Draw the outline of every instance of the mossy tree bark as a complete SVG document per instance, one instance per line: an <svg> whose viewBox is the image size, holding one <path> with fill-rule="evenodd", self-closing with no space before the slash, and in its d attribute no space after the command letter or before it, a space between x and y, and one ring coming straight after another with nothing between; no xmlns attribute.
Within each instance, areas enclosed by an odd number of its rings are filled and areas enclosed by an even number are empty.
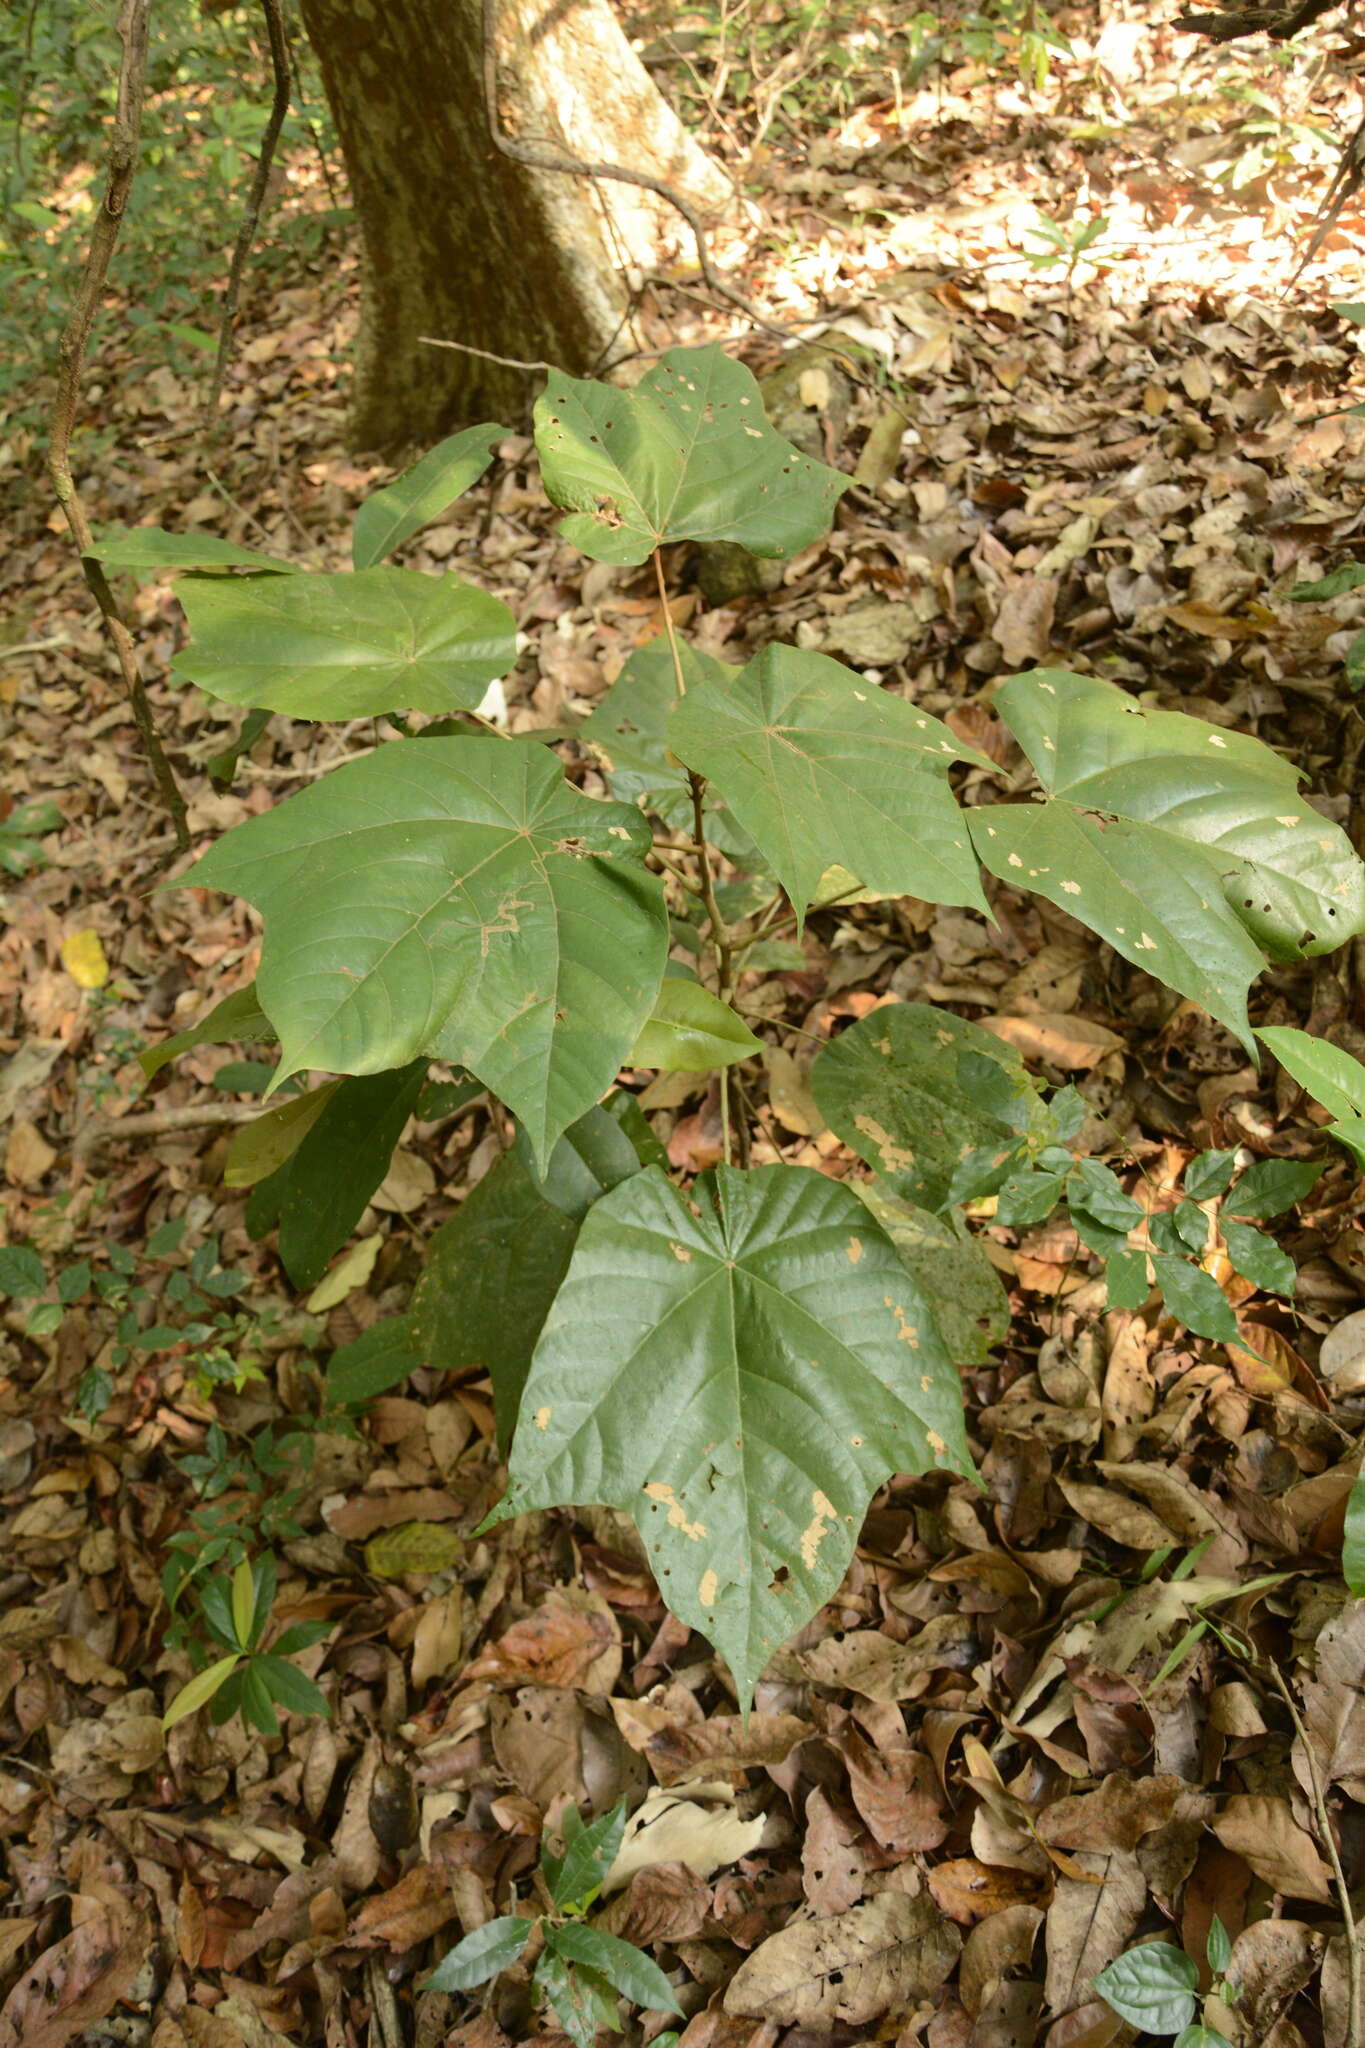
<svg viewBox="0 0 1365 2048"><path fill-rule="evenodd" d="M650 266L669 243L690 253L690 231L659 196L623 183L534 168L502 154L489 138L483 95L482 0L302 0L302 10L338 129L366 254L364 299L355 373L352 434L356 447L393 452L479 418L518 417L532 387L526 375L474 356L422 345L422 334L451 339L504 356L549 360L576 374L590 370L614 341L629 335L630 273ZM501 0L497 11L500 131L547 154L620 165L669 183L703 211L723 205L729 189L717 166L691 141L624 37L607 0Z"/></svg>

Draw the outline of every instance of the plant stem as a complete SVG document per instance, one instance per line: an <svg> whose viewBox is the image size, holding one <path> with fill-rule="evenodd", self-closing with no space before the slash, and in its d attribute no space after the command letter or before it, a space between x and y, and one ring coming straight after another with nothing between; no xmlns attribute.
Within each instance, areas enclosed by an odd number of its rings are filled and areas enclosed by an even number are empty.
<svg viewBox="0 0 1365 2048"><path fill-rule="evenodd" d="M732 942L731 951L738 954L761 939L775 934L797 924L798 920L795 912L789 912L776 922L766 921L753 931L740 937ZM808 906L805 915L809 917L838 904L857 892L856 888L843 891Z"/></svg>
<svg viewBox="0 0 1365 2048"><path fill-rule="evenodd" d="M116 655L143 750L174 829L177 850L188 850L190 842L185 801L158 735L130 633L118 608L101 563L92 554L94 539L71 469L70 446L86 349L134 176L144 91L147 42L147 0L123 0L116 28L123 47L116 108L108 153L106 188L90 243L85 269L74 293L68 322L60 345L57 390L52 413L47 463L56 495L80 555L85 579L100 611Z"/></svg>
<svg viewBox="0 0 1365 2048"><path fill-rule="evenodd" d="M669 606L660 549L656 547L652 556L665 628L673 664L678 697L685 695L686 683L681 661L680 648Z"/></svg>
<svg viewBox="0 0 1365 2048"><path fill-rule="evenodd" d="M1343 2048L1361 2048L1362 1993L1360 1941L1348 1887L1326 1801L1318 1763L1300 1712L1289 1687L1276 1665L1267 1659L1260 1667L1287 1708L1297 1739L1302 1745L1321 1842L1331 1867L1341 1913L1347 1954L1348 1982L1347 2016Z"/></svg>

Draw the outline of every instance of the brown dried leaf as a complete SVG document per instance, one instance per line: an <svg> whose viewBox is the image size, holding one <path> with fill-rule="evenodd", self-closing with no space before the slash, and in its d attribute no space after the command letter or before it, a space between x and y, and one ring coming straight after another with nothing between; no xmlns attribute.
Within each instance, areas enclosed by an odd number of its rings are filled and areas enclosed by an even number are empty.
<svg viewBox="0 0 1365 2048"><path fill-rule="evenodd" d="M0 2012L0 2048L62 2048L109 2013L130 1988L143 1965L153 1935L144 1918L127 1905L111 1903L97 1908L42 1954L13 1986Z"/></svg>
<svg viewBox="0 0 1365 2048"><path fill-rule="evenodd" d="M816 1922L794 1921L769 1938L742 1964L725 1994L724 2007L728 2014L752 2016L781 2024L809 2024L829 2029L837 2022L863 2026L892 2010L901 2011L932 1995L948 1976L961 1950L961 1937L926 1894L914 1898L890 1891L846 1913Z"/></svg>
<svg viewBox="0 0 1365 2048"><path fill-rule="evenodd" d="M702 1723L659 1730L649 1741L645 1754L661 1785L673 1784L690 1777L781 1763L796 1745L816 1733L810 1723L792 1714L767 1715L755 1712L745 1724L739 1716L717 1716Z"/></svg>
<svg viewBox="0 0 1365 2048"><path fill-rule="evenodd" d="M1212 1824L1215 1834L1226 1849L1242 1857L1256 1875L1282 1896L1327 1903L1331 1896L1330 1873L1311 1836L1295 1822L1287 1799L1261 1794L1233 1794Z"/></svg>
<svg viewBox="0 0 1365 2048"><path fill-rule="evenodd" d="M1076 1859L1092 1882L1061 1875L1047 1914L1046 2004L1058 2015L1091 2000L1093 1979L1128 1946L1146 1908L1147 1884L1135 1855L1130 1852L1082 1852Z"/></svg>

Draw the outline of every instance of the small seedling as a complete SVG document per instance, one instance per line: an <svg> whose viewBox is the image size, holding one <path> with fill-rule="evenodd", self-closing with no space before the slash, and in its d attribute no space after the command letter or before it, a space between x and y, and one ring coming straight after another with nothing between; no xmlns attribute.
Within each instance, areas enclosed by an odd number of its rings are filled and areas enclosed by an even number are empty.
<svg viewBox="0 0 1365 2048"><path fill-rule="evenodd" d="M161 1724L165 1730L207 1705L213 1721L221 1725L238 1711L247 1725L268 1736L280 1733L275 1704L295 1713L329 1715L329 1707L318 1687L285 1659L319 1641L333 1625L325 1620L307 1621L286 1629L267 1652L260 1647L271 1620L277 1581L277 1562L269 1551L252 1561L242 1560L229 1577L214 1578L198 1589L199 1610L209 1637L225 1653L195 1675L174 1697Z"/></svg>
<svg viewBox="0 0 1365 2048"><path fill-rule="evenodd" d="M1199 1969L1193 1958L1170 1942L1153 1941L1127 1950L1094 1979L1094 1988L1123 2020L1149 2035L1177 2037L1173 2048L1227 2048L1223 2035L1195 2021ZM1219 1916L1214 1915L1207 1939L1207 1961L1213 1977L1212 1994L1231 2006L1238 1995L1226 1978L1232 1955L1231 1939Z"/></svg>
<svg viewBox="0 0 1365 2048"><path fill-rule="evenodd" d="M467 1991L487 1982L518 1961L534 1937L541 1943L530 1981L537 2002L549 2006L576 2048L591 2048L599 2026L620 2033L619 1998L651 2011L680 2012L673 1989L659 1967L632 1944L584 1923L621 1846L626 1809L622 1801L597 1820L584 1824L575 1805L568 1806L561 1822L563 1854L553 1853L548 1834L542 1841L539 1876L549 1909L537 1917L514 1914L497 1918L470 1932L441 1962L421 1988L451 1992ZM655 2048L676 2048L677 2033L655 2036Z"/></svg>

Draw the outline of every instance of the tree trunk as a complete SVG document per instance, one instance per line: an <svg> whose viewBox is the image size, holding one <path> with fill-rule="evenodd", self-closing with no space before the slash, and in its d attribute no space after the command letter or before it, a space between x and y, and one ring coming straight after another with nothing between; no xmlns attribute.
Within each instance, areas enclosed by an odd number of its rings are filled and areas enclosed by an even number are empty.
<svg viewBox="0 0 1365 2048"><path fill-rule="evenodd" d="M621 183L530 167L501 153L490 140L484 106L481 0L302 0L302 11L338 128L365 250L364 299L355 373L351 435L357 447L390 453L480 418L519 417L532 385L526 374L461 352L422 346L420 335L452 339L505 357L544 359L577 374L591 370L613 341L630 340L628 272L656 264L661 244L691 245L686 224L658 195ZM502 133L550 154L621 165L669 182L703 210L723 204L729 189L717 166L694 145L630 48L606 0L499 0L498 19L499 116Z"/></svg>

